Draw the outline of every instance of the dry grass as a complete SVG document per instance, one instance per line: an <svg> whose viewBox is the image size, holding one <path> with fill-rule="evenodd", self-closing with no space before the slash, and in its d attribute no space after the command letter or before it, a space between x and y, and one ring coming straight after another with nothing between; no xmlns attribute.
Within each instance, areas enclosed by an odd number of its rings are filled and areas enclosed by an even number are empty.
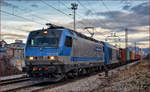
<svg viewBox="0 0 150 92"><path fill-rule="evenodd" d="M8 76L18 74L20 74L23 73L14 66L10 63L10 58L8 57L3 56L5 57L0 58L0 76Z"/></svg>
<svg viewBox="0 0 150 92"><path fill-rule="evenodd" d="M95 90L100 90L101 92L101 90L106 92L112 90L112 91L127 92L149 92L150 80L150 62L147 60L143 60L143 61L129 68L126 68L123 70L118 71L117 74L111 74L111 76L109 76L109 78L104 81L103 85L100 85L98 89Z"/></svg>

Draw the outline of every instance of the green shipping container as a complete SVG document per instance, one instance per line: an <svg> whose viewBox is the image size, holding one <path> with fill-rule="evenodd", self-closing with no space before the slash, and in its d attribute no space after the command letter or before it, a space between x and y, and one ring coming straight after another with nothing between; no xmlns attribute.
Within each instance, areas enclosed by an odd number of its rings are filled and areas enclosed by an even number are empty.
<svg viewBox="0 0 150 92"><path fill-rule="evenodd" d="M130 59L130 52L131 51L127 50L127 61L131 60Z"/></svg>

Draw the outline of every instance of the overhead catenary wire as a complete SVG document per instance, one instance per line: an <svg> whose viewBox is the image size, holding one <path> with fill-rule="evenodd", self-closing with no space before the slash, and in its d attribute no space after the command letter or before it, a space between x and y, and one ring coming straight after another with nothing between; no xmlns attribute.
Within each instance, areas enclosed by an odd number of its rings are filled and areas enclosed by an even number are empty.
<svg viewBox="0 0 150 92"><path fill-rule="evenodd" d="M19 6L14 5L7 2L9 4L13 6L9 6L9 7L15 6L15 8L21 10L21 11L24 11L25 10L25 11L28 11L29 10L29 11L34 11L32 9L27 9L27 8L25 9L24 8L21 8ZM44 18L38 16L34 14L30 14L34 17L44 20L48 22L50 21ZM16 14L14 13L14 9L13 9L13 13L12 14ZM14 7L13 7L14 8Z"/></svg>
<svg viewBox="0 0 150 92"><path fill-rule="evenodd" d="M65 6L67 5L62 2L58 2L60 3L66 7L66 8L70 10L71 8L67 6ZM81 21L79 22L84 25L86 28L87 26L87 25ZM79 18L82 18L82 16L78 14L75 14L79 16ZM90 33L88 30L87 31Z"/></svg>
<svg viewBox="0 0 150 92"><path fill-rule="evenodd" d="M67 6L62 2L59 2L66 7L66 8L70 10L71 8ZM82 16L80 14L76 13L79 17L80 18L82 19ZM85 26L87 26L85 23L81 22L79 22Z"/></svg>
<svg viewBox="0 0 150 92"><path fill-rule="evenodd" d="M90 10L92 13L92 11L85 6L78 0L77 1L81 6L87 10Z"/></svg>
<svg viewBox="0 0 150 92"><path fill-rule="evenodd" d="M93 13L94 14L92 10L89 9L85 6L78 0L77 1L80 5L80 6L89 11ZM89 24L92 25L91 21Z"/></svg>
<svg viewBox="0 0 150 92"><path fill-rule="evenodd" d="M18 15L14 14L1 10L0 11L0 12L10 15L23 19L29 21L42 25L46 25L41 23L40 23L31 19L26 18Z"/></svg>
<svg viewBox="0 0 150 92"><path fill-rule="evenodd" d="M49 4L44 1L42 1L43 3L52 8L68 16L69 18L70 16L69 15L62 11ZM50 22L50 21L44 18L38 16L34 14L31 14L32 16L46 21ZM24 9L22 9L18 7L18 9L22 10ZM31 9L30 8L30 10L31 10Z"/></svg>
<svg viewBox="0 0 150 92"><path fill-rule="evenodd" d="M69 15L64 12L63 12L60 10L49 4L43 1L42 0L43 3L52 8L63 14L68 15L66 16L72 17ZM59 3L63 4L66 8L71 10L71 8L67 6L62 2ZM82 25L86 26L86 24L82 22L79 23L84 24ZM81 18L81 15L77 14L80 18Z"/></svg>
<svg viewBox="0 0 150 92"><path fill-rule="evenodd" d="M70 16L64 12L58 9L53 6L42 0L40 1L42 2L46 5L50 7L63 14L69 17L72 17Z"/></svg>
<svg viewBox="0 0 150 92"><path fill-rule="evenodd" d="M50 5L44 1L41 2L43 2L47 5L56 10L68 16L69 18L70 16L69 15L58 9L51 5ZM44 20L45 19L38 16L35 15L33 16ZM79 22L85 26L87 25L85 23L81 21L82 22ZM81 17L80 14L79 16ZM48 21L47 19L46 21ZM33 14L32 13L32 15L33 15ZM33 21L33 20L32 19L32 21Z"/></svg>
<svg viewBox="0 0 150 92"><path fill-rule="evenodd" d="M93 8L92 10L83 5L79 0L77 0L80 5L87 10L91 10L89 11L93 14L92 15L96 14L96 12ZM100 22L104 24L104 26L107 26L105 22L101 19L102 22ZM90 23L91 25L93 24L91 23ZM112 32L107 32L110 33ZM94 17L93 15L92 17ZM89 4L89 3L88 2L88 4Z"/></svg>
<svg viewBox="0 0 150 92"><path fill-rule="evenodd" d="M67 6L67 5L60 1L60 3L66 7L66 8L70 10L71 8ZM79 14L77 13L75 14L79 16L79 18L83 17Z"/></svg>
<svg viewBox="0 0 150 92"><path fill-rule="evenodd" d="M44 18L38 16L34 14L32 14L33 16L46 21L49 22L50 22L50 21Z"/></svg>
<svg viewBox="0 0 150 92"><path fill-rule="evenodd" d="M42 0L43 3L48 6L52 8L65 15L69 17L71 17L69 15L62 11L49 4ZM79 22L85 26L88 26L82 22ZM68 8L65 4L65 7L67 7L67 10ZM81 4L81 3L80 2L80 4ZM106 24L105 23L105 25L106 25Z"/></svg>
<svg viewBox="0 0 150 92"><path fill-rule="evenodd" d="M114 16L112 13L112 12L107 6L104 2L103 0L99 0L102 1L103 6L108 10L109 14L113 17L114 21L120 25L122 27L123 27Z"/></svg>
<svg viewBox="0 0 150 92"><path fill-rule="evenodd" d="M89 11L90 10L92 12L91 10L86 7L78 0L77 1L81 6L82 7ZM89 24L89 25L93 25L90 21ZM91 33L87 28L87 30L91 35ZM94 31L92 34L94 35ZM88 20L89 20L89 19L88 18Z"/></svg>
<svg viewBox="0 0 150 92"><path fill-rule="evenodd" d="M23 19L26 20L31 21L42 25L44 25L40 23L30 19L17 15L13 13L13 14L10 13L5 11L1 11L4 13L18 17ZM41 19L45 19L38 16L35 15L33 16ZM56 9L57 8L53 7L54 8ZM83 22L80 23L83 24ZM19 7L18 9L20 9ZM48 21L47 19L46 21ZM57 9L57 10L58 10L59 9ZM33 14L32 13L32 15L33 15Z"/></svg>
<svg viewBox="0 0 150 92"><path fill-rule="evenodd" d="M42 3L55 10L62 14L66 15L68 18L72 18L70 15L64 12L59 9L58 9L53 6L42 0L41 1Z"/></svg>

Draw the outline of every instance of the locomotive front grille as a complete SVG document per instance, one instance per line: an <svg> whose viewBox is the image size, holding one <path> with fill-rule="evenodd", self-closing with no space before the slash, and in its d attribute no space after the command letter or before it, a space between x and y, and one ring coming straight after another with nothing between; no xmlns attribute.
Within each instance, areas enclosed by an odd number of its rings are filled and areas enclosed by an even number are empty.
<svg viewBox="0 0 150 92"><path fill-rule="evenodd" d="M32 61L36 60L40 61L41 60L56 60L56 57L54 56L29 56L25 58L28 60L34 60Z"/></svg>
<svg viewBox="0 0 150 92"><path fill-rule="evenodd" d="M48 56L37 56L36 60L48 60Z"/></svg>
<svg viewBox="0 0 150 92"><path fill-rule="evenodd" d="M43 56L37 56L37 59L35 60L43 60Z"/></svg>

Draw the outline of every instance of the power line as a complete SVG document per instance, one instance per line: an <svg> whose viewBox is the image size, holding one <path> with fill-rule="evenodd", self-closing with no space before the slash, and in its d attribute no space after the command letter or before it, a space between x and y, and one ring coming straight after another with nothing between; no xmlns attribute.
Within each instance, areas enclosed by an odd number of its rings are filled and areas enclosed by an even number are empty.
<svg viewBox="0 0 150 92"><path fill-rule="evenodd" d="M93 12L94 10L93 11L85 6L78 0L76 1L84 8L89 11L93 14L95 13ZM90 21L89 24L89 25L93 25ZM92 15L92 17L93 17L93 16ZM89 19L88 18L88 20L89 20Z"/></svg>
<svg viewBox="0 0 150 92"><path fill-rule="evenodd" d="M67 6L62 2L59 2L66 7L66 8L70 10L71 8ZM77 13L75 14L79 16L79 18L82 18L82 16ZM79 23L84 24L82 25L86 26L86 24L82 22Z"/></svg>
<svg viewBox="0 0 150 92"><path fill-rule="evenodd" d="M91 10L89 11L93 14L97 14L96 13L94 10L93 8L93 10L89 9L82 4L79 0L77 0L80 5L84 8L88 10ZM106 24L101 18L102 23L106 26ZM91 23L90 23L91 25L93 24ZM112 32L107 32L110 33ZM88 4L89 4L89 3L88 2ZM93 17L93 16L92 15L92 17Z"/></svg>
<svg viewBox="0 0 150 92"><path fill-rule="evenodd" d="M14 14L14 8L21 10L22 11L27 11L27 9L21 8L18 6L14 5L7 2L10 6L11 5L10 7L12 7L13 9L13 13L11 14ZM38 16L34 14L31 15L33 16L40 19L44 20L49 22L50 21L46 19ZM28 10L33 11L32 9L28 9ZM11 6L15 6L16 7L13 7Z"/></svg>
<svg viewBox="0 0 150 92"><path fill-rule="evenodd" d="M66 8L70 10L71 8L67 6L67 5L60 1L60 3L66 7ZM77 13L75 14L79 16L79 18L82 18L82 16ZM85 23L81 22L79 22L85 26L87 26Z"/></svg>
<svg viewBox="0 0 150 92"><path fill-rule="evenodd" d="M86 7L78 0L76 1L84 8L91 11L93 13L91 10ZM92 38L94 34L94 31L92 34L88 29L87 30L90 34ZM93 25L90 21L89 23L91 25ZM93 16L92 15L92 17L93 17ZM88 18L88 20L89 20L89 19ZM91 27L92 27L93 26L91 26Z"/></svg>
<svg viewBox="0 0 150 92"><path fill-rule="evenodd" d="M96 13L96 12L93 8L93 12ZM89 5L90 5L88 1L87 3Z"/></svg>
<svg viewBox="0 0 150 92"><path fill-rule="evenodd" d="M112 12L107 6L104 2L105 1L101 0L103 5L108 11L111 15L115 21L116 22L121 26L122 26L114 16L112 13Z"/></svg>
<svg viewBox="0 0 150 92"><path fill-rule="evenodd" d="M46 19L38 16L34 14L32 14L33 16L38 18L49 22L50 21Z"/></svg>
<svg viewBox="0 0 150 92"><path fill-rule="evenodd" d="M124 28L118 21L114 16L112 12L107 6L104 2L105 1L101 0L104 7L108 10L109 14L113 17L114 21L120 25L120 26Z"/></svg>
<svg viewBox="0 0 150 92"><path fill-rule="evenodd" d="M71 17L71 16L60 10L49 4L42 0L43 3L48 6L52 8L65 15L69 17ZM85 24L81 22L81 24L85 25Z"/></svg>
<svg viewBox="0 0 150 92"><path fill-rule="evenodd" d="M87 10L88 10L93 14L97 13L96 12L94 9L92 10L88 8L84 5L78 0L77 0L80 5ZM88 1L87 4L89 5Z"/></svg>
<svg viewBox="0 0 150 92"><path fill-rule="evenodd" d="M91 9L89 9L83 5L82 4L79 0L76 1L84 8L88 10L89 10ZM91 12L92 12L93 11L91 11Z"/></svg>
<svg viewBox="0 0 150 92"><path fill-rule="evenodd" d="M88 10L90 10L93 14L96 13L86 7L78 0L77 0L80 5L84 8ZM68 7L63 3L63 2L59 2L62 4L68 9L70 8ZM87 25L85 23L81 22L80 23L87 27ZM77 15L81 17L78 13ZM105 26L107 25L103 22ZM92 25L92 23L89 24ZM107 32L110 33L112 32ZM102 20L101 19L101 21L102 21ZM103 35L102 34L102 36L103 36Z"/></svg>
<svg viewBox="0 0 150 92"><path fill-rule="evenodd" d="M61 1L58 3L60 3L66 7L68 9L72 9L69 7Z"/></svg>
<svg viewBox="0 0 150 92"><path fill-rule="evenodd" d="M90 12L92 12L93 15L95 12L95 10L92 10L88 8L84 5L78 0L76 1L84 8L88 10L90 10ZM89 4L89 3L88 2L88 4Z"/></svg>
<svg viewBox="0 0 150 92"><path fill-rule="evenodd" d="M69 17L71 17L69 15L62 11L56 8L42 0L41 2L42 2L46 5L52 8L65 15Z"/></svg>
<svg viewBox="0 0 150 92"><path fill-rule="evenodd" d="M67 5L62 2L59 2L66 7L66 8L70 10L71 8L67 6L65 6ZM79 22L85 26L87 26L85 23L81 22ZM76 13L76 15L78 15L81 19L82 16Z"/></svg>
<svg viewBox="0 0 150 92"><path fill-rule="evenodd" d="M40 23L36 21L30 19L17 15L11 13L1 10L0 9L1 12L6 14L14 16L19 18L23 18L22 19L30 21L41 25L46 25L41 23Z"/></svg>
<svg viewBox="0 0 150 92"><path fill-rule="evenodd" d="M70 7L67 7L63 2L59 2L64 5L67 9L70 9ZM87 27L86 24L84 24L83 22L80 22L82 24ZM81 19L81 16L79 14L76 14L77 15L80 16ZM91 32L89 32L89 30L87 30L88 32L91 34ZM74 23L74 25L76 24ZM74 21L75 22L75 21ZM75 26L74 26L75 27ZM74 28L75 29L75 28Z"/></svg>
<svg viewBox="0 0 150 92"><path fill-rule="evenodd" d="M60 1L60 3L66 7L66 8L70 10L71 8L67 6L67 5ZM82 16L76 13L76 15L78 15L81 19Z"/></svg>
<svg viewBox="0 0 150 92"><path fill-rule="evenodd" d="M86 7L78 0L77 1L81 6L82 7L86 9L87 10L88 10L94 14L92 11L93 10L91 10ZM91 22L90 25L92 25Z"/></svg>

